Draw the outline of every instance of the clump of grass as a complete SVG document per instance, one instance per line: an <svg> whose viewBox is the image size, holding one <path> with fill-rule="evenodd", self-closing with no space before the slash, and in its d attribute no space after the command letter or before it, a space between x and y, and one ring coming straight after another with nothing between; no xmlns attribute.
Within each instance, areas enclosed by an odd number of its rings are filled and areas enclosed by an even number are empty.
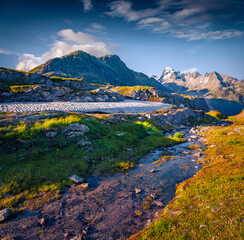
<svg viewBox="0 0 244 240"><path fill-rule="evenodd" d="M168 155L162 155L164 156L160 156L160 158L152 163L155 164L159 166L160 166L164 163L168 161L170 158L170 156Z"/></svg>
<svg viewBox="0 0 244 240"><path fill-rule="evenodd" d="M143 215L142 211L138 210L136 210L135 213L137 216L142 216Z"/></svg>
<svg viewBox="0 0 244 240"><path fill-rule="evenodd" d="M143 210L151 210L152 208L152 204L148 201L144 201L141 206Z"/></svg>
<svg viewBox="0 0 244 240"><path fill-rule="evenodd" d="M174 138L179 139L183 139L183 133L181 132L176 132L173 137Z"/></svg>
<svg viewBox="0 0 244 240"><path fill-rule="evenodd" d="M227 116L223 115L221 112L212 110L213 111L208 112L207 114L219 120L220 119L227 119Z"/></svg>

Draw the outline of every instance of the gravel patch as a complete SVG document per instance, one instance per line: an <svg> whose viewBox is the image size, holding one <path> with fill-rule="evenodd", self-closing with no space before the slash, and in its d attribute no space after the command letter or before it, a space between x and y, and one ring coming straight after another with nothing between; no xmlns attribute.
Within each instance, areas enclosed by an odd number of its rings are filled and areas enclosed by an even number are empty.
<svg viewBox="0 0 244 240"><path fill-rule="evenodd" d="M44 102L28 102L22 103L16 102L12 103L0 103L0 112L30 112L51 111L61 111L84 112L93 112L116 113L137 113L150 112L168 107L171 104L159 103L146 101L130 100L120 102L48 102L50 103Z"/></svg>

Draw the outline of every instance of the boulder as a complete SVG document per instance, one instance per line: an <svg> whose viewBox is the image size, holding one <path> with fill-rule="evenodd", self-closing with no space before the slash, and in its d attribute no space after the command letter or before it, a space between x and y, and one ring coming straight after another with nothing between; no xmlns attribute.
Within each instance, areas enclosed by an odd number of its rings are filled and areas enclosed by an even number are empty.
<svg viewBox="0 0 244 240"><path fill-rule="evenodd" d="M59 132L48 132L47 131L46 136L51 138L56 136L58 133Z"/></svg>
<svg viewBox="0 0 244 240"><path fill-rule="evenodd" d="M71 180L77 183L83 182L85 180L83 178L78 176L75 174L73 174L70 178L69 176L69 180Z"/></svg>
<svg viewBox="0 0 244 240"><path fill-rule="evenodd" d="M4 221L9 217L10 213L10 209L8 208L1 210L0 213L0 222Z"/></svg>
<svg viewBox="0 0 244 240"><path fill-rule="evenodd" d="M84 133L89 132L89 128L84 124L75 123L71 123L69 126L65 127L64 131L62 132L73 131L77 131L82 132Z"/></svg>

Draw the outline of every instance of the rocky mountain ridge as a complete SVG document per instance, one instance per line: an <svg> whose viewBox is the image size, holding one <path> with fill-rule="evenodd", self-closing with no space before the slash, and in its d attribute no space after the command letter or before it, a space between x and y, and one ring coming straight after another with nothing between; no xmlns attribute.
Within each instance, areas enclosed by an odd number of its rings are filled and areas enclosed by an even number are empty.
<svg viewBox="0 0 244 240"><path fill-rule="evenodd" d="M170 89L171 91L185 94L194 95L211 98L221 98L235 101L239 102L243 104L244 100L243 99L243 83L235 78L217 72L207 73L202 76L199 72L189 73L181 73L172 69L173 68L166 67L162 74L158 79L160 83Z"/></svg>
<svg viewBox="0 0 244 240"><path fill-rule="evenodd" d="M156 87L164 91L168 90L164 87L152 77L150 78L145 74L136 72L128 68L125 64L118 56L114 55L109 55L97 58L86 53L82 51L78 50L71 53L62 57L48 60L48 61L32 70L31 69L31 73L35 73L40 74L47 76L56 76L72 78L82 78L88 82L92 83L101 84L110 84L118 86L123 86L146 85Z"/></svg>

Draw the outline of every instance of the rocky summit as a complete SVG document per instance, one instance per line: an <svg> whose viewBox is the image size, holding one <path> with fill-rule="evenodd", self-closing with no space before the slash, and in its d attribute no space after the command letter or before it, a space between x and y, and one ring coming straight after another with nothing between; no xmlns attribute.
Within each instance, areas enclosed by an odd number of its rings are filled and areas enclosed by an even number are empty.
<svg viewBox="0 0 244 240"><path fill-rule="evenodd" d="M136 72L128 68L122 60L118 56L114 55L108 55L103 57L97 58L79 50L71 53L62 57L48 60L48 61L32 70L31 73L43 74L46 76L58 76L72 78L84 78L88 82L102 84L110 84L120 86L146 85L156 87L165 90L165 88L153 78L149 78L146 74Z"/></svg>

